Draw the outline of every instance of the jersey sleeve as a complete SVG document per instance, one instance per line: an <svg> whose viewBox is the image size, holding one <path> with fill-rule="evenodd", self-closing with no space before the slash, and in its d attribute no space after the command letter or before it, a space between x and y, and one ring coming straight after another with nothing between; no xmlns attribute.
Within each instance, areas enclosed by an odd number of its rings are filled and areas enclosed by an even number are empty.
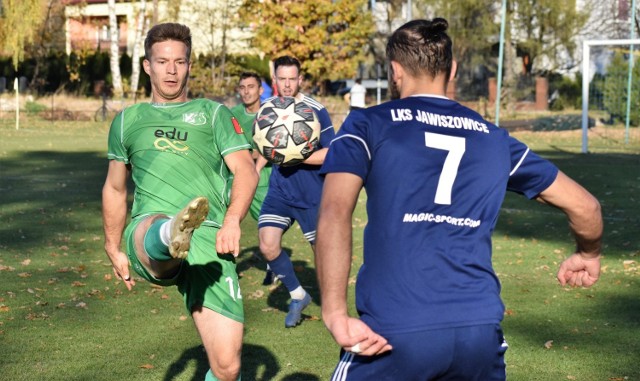
<svg viewBox="0 0 640 381"><path fill-rule="evenodd" d="M320 141L320 147L328 147L335 136L335 131L331 120L328 112L326 108L320 109L322 110L317 110L317 114L320 124L321 128Z"/></svg>
<svg viewBox="0 0 640 381"><path fill-rule="evenodd" d="M337 134L331 143L321 170L322 174L337 172L345 172L355 174L365 180L370 169L371 155L370 144L367 133L369 125L368 121L359 112L355 110L350 113Z"/></svg>
<svg viewBox="0 0 640 381"><path fill-rule="evenodd" d="M507 186L507 190L523 194L530 199L535 197L550 186L557 177L558 169L555 165L547 160L542 158L532 151L523 143L514 138L509 137L509 141L511 157L511 170Z"/></svg>
<svg viewBox="0 0 640 381"><path fill-rule="evenodd" d="M128 155L123 143L124 139L124 111L117 114L111 124L108 136L108 141L107 156L109 160L115 160L123 162L128 165L129 161Z"/></svg>
<svg viewBox="0 0 640 381"><path fill-rule="evenodd" d="M224 105L220 105L215 111L213 119L213 126L216 139L216 143L220 152L223 157L231 153L241 150L251 150L251 145L245 135L242 127L238 121L228 108Z"/></svg>

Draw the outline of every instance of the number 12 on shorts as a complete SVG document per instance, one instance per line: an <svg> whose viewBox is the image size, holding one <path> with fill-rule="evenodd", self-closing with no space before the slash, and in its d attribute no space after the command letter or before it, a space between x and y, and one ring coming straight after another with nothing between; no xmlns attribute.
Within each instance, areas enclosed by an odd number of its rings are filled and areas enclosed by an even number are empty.
<svg viewBox="0 0 640 381"><path fill-rule="evenodd" d="M234 279L231 277L226 277L225 280L228 283L230 296L235 301L242 298L240 287L238 283L234 282Z"/></svg>

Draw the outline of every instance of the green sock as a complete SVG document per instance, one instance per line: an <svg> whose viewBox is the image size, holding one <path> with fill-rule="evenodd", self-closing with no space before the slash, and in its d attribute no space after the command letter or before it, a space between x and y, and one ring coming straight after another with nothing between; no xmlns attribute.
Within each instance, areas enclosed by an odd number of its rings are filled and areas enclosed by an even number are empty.
<svg viewBox="0 0 640 381"><path fill-rule="evenodd" d="M170 254L169 247L162 242L160 235L160 231L161 227L164 222L169 221L169 219L158 219L154 221L147 231L144 237L144 247L149 257L157 261L166 261L174 258Z"/></svg>
<svg viewBox="0 0 640 381"><path fill-rule="evenodd" d="M213 376L211 369L210 368L206 375L205 380L206 381L215 381L219 380L217 378ZM241 375L240 375L237 380L237 381L241 381Z"/></svg>

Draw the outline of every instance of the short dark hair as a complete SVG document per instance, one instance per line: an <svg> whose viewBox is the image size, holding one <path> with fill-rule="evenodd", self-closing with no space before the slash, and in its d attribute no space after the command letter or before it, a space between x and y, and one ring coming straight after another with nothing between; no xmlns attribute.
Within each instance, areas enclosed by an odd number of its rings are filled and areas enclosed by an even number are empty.
<svg viewBox="0 0 640 381"><path fill-rule="evenodd" d="M301 65L300 61L296 58L291 56L286 55L276 58L274 61L274 71L278 71L276 70L281 66L296 66L298 70L299 74L301 70Z"/></svg>
<svg viewBox="0 0 640 381"><path fill-rule="evenodd" d="M148 32L144 42L145 54L145 59L149 60L151 56L151 50L153 45L157 43L172 40L181 42L185 44L187 48L187 60L190 61L192 42L190 29L186 25L175 23L161 23L163 24L158 24L152 27Z"/></svg>
<svg viewBox="0 0 640 381"><path fill-rule="evenodd" d="M262 79L257 73L249 71L246 71L241 73L238 81L239 82L245 79L251 78L255 78L259 85L260 86L262 86Z"/></svg>
<svg viewBox="0 0 640 381"><path fill-rule="evenodd" d="M424 73L433 77L443 72L448 80L451 72L453 59L451 39L446 32L448 28L448 21L442 18L435 18L432 20L418 19L406 23L396 30L389 38L386 48L386 54L388 62L397 61L410 75L417 76Z"/></svg>

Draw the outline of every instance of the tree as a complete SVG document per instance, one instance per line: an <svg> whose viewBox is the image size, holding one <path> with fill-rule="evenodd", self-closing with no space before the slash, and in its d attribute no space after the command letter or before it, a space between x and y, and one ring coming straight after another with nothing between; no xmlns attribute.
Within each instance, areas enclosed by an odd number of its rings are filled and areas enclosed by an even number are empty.
<svg viewBox="0 0 640 381"><path fill-rule="evenodd" d="M612 121L625 122L626 117L628 93L628 63L627 59L633 59L633 56L629 56L629 51L616 51L608 67L605 79L603 92L604 106L611 116ZM640 88L637 86L632 86L631 93L631 99L630 120L631 124L638 125L640 118ZM640 78L640 63L634 61L633 78Z"/></svg>
<svg viewBox="0 0 640 381"><path fill-rule="evenodd" d="M149 20L146 16L146 0L140 0L140 5L138 11L135 38L132 54L132 71L130 83L131 83L130 90L130 97L135 100L136 99L140 75L140 58L143 47L145 31L147 30Z"/></svg>
<svg viewBox="0 0 640 381"><path fill-rule="evenodd" d="M0 32L2 40L2 49L6 52L11 52L14 67L17 71L20 62L24 60L24 56L25 46L33 42L35 36L44 18L40 0L2 0L2 15L0 27Z"/></svg>
<svg viewBox="0 0 640 381"><path fill-rule="evenodd" d="M510 21L513 39L517 44L521 56L526 57L529 72L539 71L543 64L546 69L552 71L559 69L569 69L577 64L572 58L576 47L576 36L580 34L586 24L589 17L590 8L584 9L577 9L575 0L562 1L552 0L512 0L512 17Z"/></svg>
<svg viewBox="0 0 640 381"><path fill-rule="evenodd" d="M228 73L227 66L229 39L229 31L239 25L238 10L242 4L242 0L233 0L209 2L200 5L197 0L190 0L185 2L181 5L187 9L193 10L198 9L194 12L192 33L197 34L206 44L208 53L206 58L208 61L208 73L210 77L209 83L212 88L208 93L212 95L223 95L226 86L225 81Z"/></svg>
<svg viewBox="0 0 640 381"><path fill-rule="evenodd" d="M255 33L251 44L260 51L273 58L286 54L294 56L301 60L304 71L316 80L335 79L356 76L358 64L364 60L369 39L373 32L373 24L371 16L366 8L368 0L318 0L311 2L300 0L246 0L240 16L245 20L252 20L252 26Z"/></svg>
<svg viewBox="0 0 640 381"><path fill-rule="evenodd" d="M109 25L110 41L110 66L112 78L113 92L114 97L119 98L123 97L123 90L122 81L119 64L119 31L115 6L115 0L108 0Z"/></svg>

